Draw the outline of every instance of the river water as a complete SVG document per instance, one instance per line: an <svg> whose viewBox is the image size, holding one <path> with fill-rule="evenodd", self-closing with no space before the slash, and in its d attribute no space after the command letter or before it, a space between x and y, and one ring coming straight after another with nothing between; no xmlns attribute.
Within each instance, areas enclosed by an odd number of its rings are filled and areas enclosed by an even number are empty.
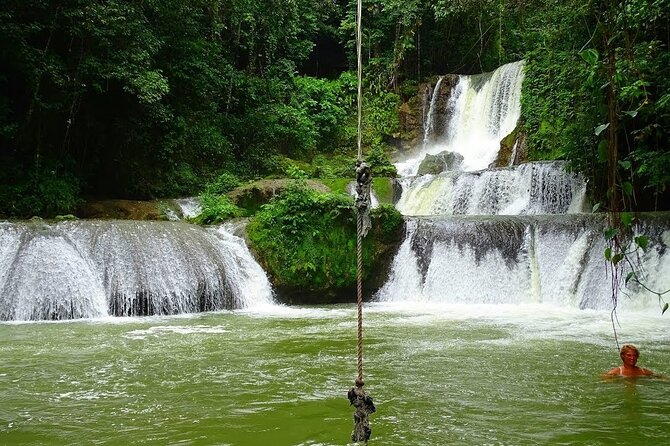
<svg viewBox="0 0 670 446"><path fill-rule="evenodd" d="M371 416L372 445L480 446L666 444L670 428L670 380L648 378L603 380L600 374L618 364L617 343L635 343L642 349L641 365L670 375L670 332L656 296L640 287L623 287L612 321L611 280L604 259L604 217L585 214L585 180L565 172L560 163L536 163L499 169L486 169L498 151L500 138L511 131L518 117L522 64L515 63L478 78L462 77L452 106L459 134L427 136L418 158L401 162L403 195L397 207L408 217L406 238L395 257L389 281L364 308L364 378L379 411ZM80 221L51 224L40 222L0 223L0 402L0 445L131 445L328 446L349 444L354 419L346 394L357 375L356 306L288 307L274 304L270 282L241 239L225 228L202 228L177 222ZM642 280L658 292L670 288L670 219L666 216L646 216L637 225L650 241L648 253L637 252ZM462 170L416 177L421 156L444 150L457 151L463 159Z"/></svg>
<svg viewBox="0 0 670 446"><path fill-rule="evenodd" d="M306 308L269 305L251 309L166 317L110 318L75 321L0 324L0 444L7 445L295 445L347 445L353 424L346 393L356 375L356 308L351 305ZM365 305L364 370L367 392L374 398L378 411L371 416L372 445L561 445L663 444L670 429L670 382L657 379L603 381L598 375L618 363L610 312L568 309L546 305L467 305L381 302ZM640 364L661 372L669 372L670 352L666 317L656 310L618 314L617 334L622 342L636 342L642 351Z"/></svg>

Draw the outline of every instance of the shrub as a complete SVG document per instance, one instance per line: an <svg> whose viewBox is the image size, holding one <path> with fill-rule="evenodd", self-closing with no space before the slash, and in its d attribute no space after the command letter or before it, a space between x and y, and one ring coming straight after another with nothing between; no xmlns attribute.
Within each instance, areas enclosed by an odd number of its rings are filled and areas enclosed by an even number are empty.
<svg viewBox="0 0 670 446"><path fill-rule="evenodd" d="M249 225L247 231L253 249L258 253L265 268L273 276L275 285L300 287L310 290L320 290L353 286L357 280L356 229L356 216L351 197L340 194L325 194L309 189L304 182L298 182L272 201L263 206ZM381 218L382 224L375 224L380 236L389 239L402 221L402 216L389 205L373 212L375 223ZM365 237L363 245L363 259L364 275L369 271L374 262L375 245L372 237Z"/></svg>
<svg viewBox="0 0 670 446"><path fill-rule="evenodd" d="M230 198L224 195L219 195L206 192L200 196L200 201L202 210L200 214L189 220L194 223L203 225L218 224L223 222L231 218L242 216L243 211L232 202Z"/></svg>

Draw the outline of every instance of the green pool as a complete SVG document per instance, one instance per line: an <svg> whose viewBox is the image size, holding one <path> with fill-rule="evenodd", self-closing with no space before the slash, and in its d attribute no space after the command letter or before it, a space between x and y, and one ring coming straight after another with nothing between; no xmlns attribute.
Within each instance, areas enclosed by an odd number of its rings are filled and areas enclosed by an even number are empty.
<svg viewBox="0 0 670 446"><path fill-rule="evenodd" d="M356 375L356 307L342 306L292 308L273 306L252 310L173 317L119 318L51 323L0 323L0 445L347 445L352 426L352 411L345 396ZM379 411L371 417L373 445L664 445L670 432L670 382L650 379L602 381L598 375L618 362L609 313L559 309L546 306L371 304L364 309L364 373L368 389ZM667 317L654 312L619 315L619 341L637 343L642 351L640 365L670 374L670 337Z"/></svg>

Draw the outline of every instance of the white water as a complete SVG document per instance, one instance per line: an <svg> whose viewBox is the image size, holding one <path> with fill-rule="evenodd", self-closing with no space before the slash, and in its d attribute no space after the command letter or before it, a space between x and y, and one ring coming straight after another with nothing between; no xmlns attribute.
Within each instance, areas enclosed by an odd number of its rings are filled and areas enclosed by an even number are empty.
<svg viewBox="0 0 670 446"><path fill-rule="evenodd" d="M189 197L185 198L181 198L175 200L177 204L180 208L184 217L190 217L192 218L198 216L202 210L199 198L197 197Z"/></svg>
<svg viewBox="0 0 670 446"><path fill-rule="evenodd" d="M561 162L547 162L545 163L530 163L508 168L490 169L477 172L445 172L441 174L407 177L400 180L403 189L403 193L396 206L404 215L525 215L577 213L587 212L586 193L586 184L581 176L567 174Z"/></svg>
<svg viewBox="0 0 670 446"><path fill-rule="evenodd" d="M376 300L384 302L441 305L535 305L576 310L609 310L613 308L611 281L603 254L606 246L603 234L606 224L604 216L587 215L586 183L581 176L567 172L563 162L536 162L502 168L486 169L497 156L501 140L515 128L520 114L520 97L524 66L521 62L503 66L491 74L476 76L461 76L447 103L449 121L445 135L433 135L435 110L429 110L422 147L416 157L398 164L402 194L396 206L408 218L406 238L394 260L390 279L376 295ZM641 217L638 229L651 239L648 252L639 251L639 270L647 272L645 284L655 291L670 290L670 215L659 218ZM636 311L660 313L659 297L631 284L619 297L617 311ZM417 175L419 165L426 154L436 154L445 150L461 154L465 158L460 170L446 171L437 175ZM433 93L431 108L437 104L438 85Z"/></svg>
<svg viewBox="0 0 670 446"><path fill-rule="evenodd" d="M492 73L474 76L461 76L447 104L449 120L445 135L430 136L430 130L435 126L432 120L436 114L434 110L429 111L425 129L424 142L419 153L411 159L395 164L401 176L411 176L417 173L420 163L426 154L435 154L446 151L462 154L464 159L462 167L464 171L474 171L486 168L493 162L498 152L501 139L511 133L516 126L521 113L520 102L524 62L520 61L502 66ZM431 103L434 107L442 78L440 78L436 86Z"/></svg>
<svg viewBox="0 0 670 446"><path fill-rule="evenodd" d="M424 133L422 149L426 150L426 146L430 143L430 139L434 129L435 125L434 118L434 114L436 110L436 106L439 95L441 85L444 78L443 76L440 76L437 81L432 94L428 111L425 122L426 122Z"/></svg>
<svg viewBox="0 0 670 446"><path fill-rule="evenodd" d="M164 211L169 221L179 221L185 218L192 218L196 217L201 213L202 209L199 197L187 197L173 200L177 210L174 210L167 206Z"/></svg>
<svg viewBox="0 0 670 446"><path fill-rule="evenodd" d="M602 233L606 223L603 217L565 215L549 219L545 217L509 218L476 218L470 217L423 220L409 219L407 236L394 261L391 278L379 292L377 298L382 301L400 302L407 301L449 304L545 304L563 308L605 310L612 308L610 281L612 277L607 274L603 253L606 246ZM641 269L647 273L649 287L658 290L670 290L670 230L662 228L669 223L667 218L664 223L645 228L644 232L652 239L651 249L646 252L639 251ZM619 310L651 311L659 312L660 306L657 297L641 288L631 286L619 300Z"/></svg>
<svg viewBox="0 0 670 446"><path fill-rule="evenodd" d="M1 254L0 267L0 320L25 320L91 318L115 315L175 314L188 312L240 308L273 301L272 290L266 275L252 257L242 239L231 234L225 228L211 229L174 222L108 221L75 221L50 225L42 223L0 223Z"/></svg>

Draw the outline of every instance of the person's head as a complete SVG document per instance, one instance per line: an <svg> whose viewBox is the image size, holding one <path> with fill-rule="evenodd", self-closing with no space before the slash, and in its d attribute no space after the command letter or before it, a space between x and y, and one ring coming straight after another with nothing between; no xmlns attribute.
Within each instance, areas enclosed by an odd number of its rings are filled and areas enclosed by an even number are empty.
<svg viewBox="0 0 670 446"><path fill-rule="evenodd" d="M621 347L620 352L620 356L623 362L628 364L635 365L640 355L640 353L637 347L631 344L626 344Z"/></svg>
<svg viewBox="0 0 670 446"><path fill-rule="evenodd" d="M634 353L636 357L639 357L640 353L638 348L634 345L630 344L626 344L621 347L620 351L620 355L622 356L630 352Z"/></svg>

